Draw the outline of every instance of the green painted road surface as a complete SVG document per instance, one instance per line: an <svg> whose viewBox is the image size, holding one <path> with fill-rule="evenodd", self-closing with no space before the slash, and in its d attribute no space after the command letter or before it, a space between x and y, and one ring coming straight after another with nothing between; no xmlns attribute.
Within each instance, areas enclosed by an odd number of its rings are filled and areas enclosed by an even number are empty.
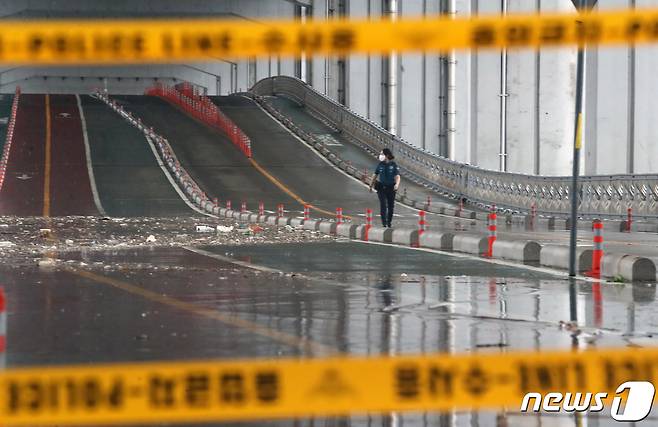
<svg viewBox="0 0 658 427"><path fill-rule="evenodd" d="M101 204L108 215L113 216L174 216L189 215L195 213L180 197L157 162L154 154L143 134L101 102L88 96L83 96L82 102L87 128L94 174Z"/></svg>

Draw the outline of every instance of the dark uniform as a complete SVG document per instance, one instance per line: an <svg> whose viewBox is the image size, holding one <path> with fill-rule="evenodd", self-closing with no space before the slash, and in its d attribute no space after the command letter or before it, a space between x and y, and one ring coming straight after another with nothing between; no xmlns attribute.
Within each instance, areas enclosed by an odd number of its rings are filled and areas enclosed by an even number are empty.
<svg viewBox="0 0 658 427"><path fill-rule="evenodd" d="M383 161L378 164L374 174L378 177L375 187L380 201L380 211L382 223L384 227L390 227L393 216L396 191L395 190L395 179L399 174L399 166L393 161L387 162Z"/></svg>

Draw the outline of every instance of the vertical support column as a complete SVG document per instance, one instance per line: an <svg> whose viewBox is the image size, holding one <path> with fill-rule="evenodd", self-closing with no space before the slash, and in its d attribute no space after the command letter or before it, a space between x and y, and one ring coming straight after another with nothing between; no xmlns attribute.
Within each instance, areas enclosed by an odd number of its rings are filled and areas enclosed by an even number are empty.
<svg viewBox="0 0 658 427"><path fill-rule="evenodd" d="M446 157L455 161L455 149L456 117L456 67L457 65L456 52L453 48L449 53L448 57L447 74L447 150ZM455 19L457 14L456 5L456 0L449 0L449 5L448 12L450 19Z"/></svg>
<svg viewBox="0 0 658 427"><path fill-rule="evenodd" d="M507 99L507 49L504 47L501 51L500 65L501 69L500 76L500 130L499 153L499 169L502 173L507 171ZM501 13L504 18L507 14L507 0L501 0Z"/></svg>
<svg viewBox="0 0 658 427"><path fill-rule="evenodd" d="M387 115L388 119L388 131L397 136L398 132L398 85L399 75L398 71L399 65L399 59L398 52L392 51L389 56L388 65L388 111ZM388 4L389 8L388 12L390 21L397 21L398 11L398 0L388 0Z"/></svg>

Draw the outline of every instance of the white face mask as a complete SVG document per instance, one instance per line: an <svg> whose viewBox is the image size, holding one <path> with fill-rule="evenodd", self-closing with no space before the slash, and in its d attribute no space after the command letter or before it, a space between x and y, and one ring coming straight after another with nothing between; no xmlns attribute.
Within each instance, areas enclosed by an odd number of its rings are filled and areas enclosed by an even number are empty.
<svg viewBox="0 0 658 427"><path fill-rule="evenodd" d="M379 161L383 161L381 162L385 161L386 157L384 154L380 154L378 158L379 158Z"/></svg>

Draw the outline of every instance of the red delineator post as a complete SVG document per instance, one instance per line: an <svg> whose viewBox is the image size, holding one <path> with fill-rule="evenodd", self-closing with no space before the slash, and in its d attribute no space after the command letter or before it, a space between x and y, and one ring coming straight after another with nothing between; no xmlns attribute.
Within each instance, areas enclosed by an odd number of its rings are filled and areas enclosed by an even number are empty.
<svg viewBox="0 0 658 427"><path fill-rule="evenodd" d="M343 222L343 209L339 207L340 208L336 208L336 214L337 224L342 224Z"/></svg>
<svg viewBox="0 0 658 427"><path fill-rule="evenodd" d="M213 201L214 206L217 207L219 206L219 200L218 198L214 198Z"/></svg>
<svg viewBox="0 0 658 427"><path fill-rule="evenodd" d="M263 216L264 214L264 204L261 200L261 202L259 202L259 215Z"/></svg>
<svg viewBox="0 0 658 427"><path fill-rule="evenodd" d="M279 217L283 217L284 215L284 205L282 204L278 204L277 207L277 216Z"/></svg>
<svg viewBox="0 0 658 427"><path fill-rule="evenodd" d="M422 210L419 211L418 234L418 242L413 245L417 247L420 246L420 239L421 235L425 232L426 228L426 212Z"/></svg>
<svg viewBox="0 0 658 427"><path fill-rule="evenodd" d="M626 232L631 232L632 220L632 208L630 207L628 207L627 212Z"/></svg>
<svg viewBox="0 0 658 427"><path fill-rule="evenodd" d="M241 213L245 213L247 210L247 205L246 201L242 201L241 204Z"/></svg>
<svg viewBox="0 0 658 427"><path fill-rule="evenodd" d="M497 218L496 207L494 204L491 208L491 211L488 218L488 250L487 257L493 257L493 245L496 239L497 235Z"/></svg>
<svg viewBox="0 0 658 427"><path fill-rule="evenodd" d="M226 203L226 209L228 210L232 210L232 204L231 200L227 200Z"/></svg>
<svg viewBox="0 0 658 427"><path fill-rule="evenodd" d="M369 231L372 226L372 211L370 208L366 209L366 223L364 236L364 240L368 242L369 232Z"/></svg>
<svg viewBox="0 0 658 427"><path fill-rule="evenodd" d="M463 210L463 199L461 198L460 197L458 205L458 209L457 216L460 217Z"/></svg>
<svg viewBox="0 0 658 427"><path fill-rule="evenodd" d="M603 256L603 225L602 221L597 219L593 221L593 229L594 233L593 240L592 268L588 275L594 277L600 277L601 271L601 263Z"/></svg>
<svg viewBox="0 0 658 427"><path fill-rule="evenodd" d="M310 220L310 206L307 204L305 204L304 207L304 221L306 221Z"/></svg>

